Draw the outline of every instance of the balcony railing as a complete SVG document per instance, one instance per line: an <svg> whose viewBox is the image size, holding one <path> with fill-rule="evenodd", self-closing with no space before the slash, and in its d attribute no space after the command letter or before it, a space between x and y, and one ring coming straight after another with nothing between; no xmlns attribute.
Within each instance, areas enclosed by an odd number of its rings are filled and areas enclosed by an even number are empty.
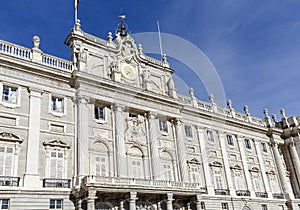
<svg viewBox="0 0 300 210"><path fill-rule="evenodd" d="M273 193L273 198L278 199L284 199L284 198L283 194L279 193Z"/></svg>
<svg viewBox="0 0 300 210"><path fill-rule="evenodd" d="M230 195L229 190L225 189L215 189L214 192L215 190L215 195Z"/></svg>
<svg viewBox="0 0 300 210"><path fill-rule="evenodd" d="M256 197L267 198L268 198L268 194L265 192L255 192Z"/></svg>
<svg viewBox="0 0 300 210"><path fill-rule="evenodd" d="M19 183L20 177L16 177L4 176L0 176L0 186L19 186Z"/></svg>
<svg viewBox="0 0 300 210"><path fill-rule="evenodd" d="M69 179L63 179L49 178L45 178L43 181L43 187L52 188L70 188L70 184L71 180Z"/></svg>
<svg viewBox="0 0 300 210"><path fill-rule="evenodd" d="M237 190L236 193L237 196L250 196L250 191L246 190Z"/></svg>
<svg viewBox="0 0 300 210"><path fill-rule="evenodd" d="M109 177L103 177L90 175L83 178L82 183L84 185L90 185L102 187L106 187L108 186L112 188L122 189L121 188L127 189L131 187L145 189L143 188L155 190L168 189L169 189L181 191L191 191L204 194L208 192L207 191L206 187L202 186L198 183L186 183L173 181L157 180L140 179L132 178Z"/></svg>

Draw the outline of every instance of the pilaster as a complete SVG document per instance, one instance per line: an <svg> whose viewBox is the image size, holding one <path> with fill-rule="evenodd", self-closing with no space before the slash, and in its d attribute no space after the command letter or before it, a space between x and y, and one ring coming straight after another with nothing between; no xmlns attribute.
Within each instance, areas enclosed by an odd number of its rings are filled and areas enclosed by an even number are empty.
<svg viewBox="0 0 300 210"><path fill-rule="evenodd" d="M220 143L222 154L222 158L223 160L225 173L227 181L228 188L230 192L231 197L232 196L236 195L236 193L233 185L231 173L229 164L228 159L227 151L225 143L226 141L225 136L223 132L218 132Z"/></svg>
<svg viewBox="0 0 300 210"><path fill-rule="evenodd" d="M182 129L182 124L180 120L180 119L177 118L175 121L176 132L177 142L178 155L179 159L179 164L181 177L181 181L186 182L188 182L189 181L187 172L188 172L186 156L185 146L184 141Z"/></svg>
<svg viewBox="0 0 300 210"><path fill-rule="evenodd" d="M157 122L156 118L157 114L154 112L149 112L148 116L149 128L149 139L150 143L152 168L153 175L153 179L155 179L160 178L161 172L160 168L160 164L159 151L158 150L159 144L157 136L158 129L157 128Z"/></svg>
<svg viewBox="0 0 300 210"><path fill-rule="evenodd" d="M240 137L242 136L237 136L237 139L241 156L242 161L243 169L245 176L246 180L247 188L250 192L251 197L255 197L255 192L254 192L252 183L248 165L244 146L244 138Z"/></svg>
<svg viewBox="0 0 300 210"><path fill-rule="evenodd" d="M203 166L203 170L204 174L206 187L207 189L207 193L210 195L214 195L214 188L212 184L210 171L209 162L208 164L209 157L206 151L206 143L203 131L203 127L202 129L199 125L197 128L197 130L200 147L202 162Z"/></svg>
<svg viewBox="0 0 300 210"><path fill-rule="evenodd" d="M295 144L295 141L292 136L288 141L286 141L288 145L290 152L294 168L295 173L299 184L300 182L300 162L299 158Z"/></svg>
<svg viewBox="0 0 300 210"><path fill-rule="evenodd" d="M27 149L26 166L24 178L24 186L27 187L41 187L41 183L38 171L39 161L39 156L40 134L40 117L41 111L41 95L42 95L41 91L36 90L32 89L29 89L30 95L30 99L29 117L29 121L28 142Z"/></svg>
<svg viewBox="0 0 300 210"><path fill-rule="evenodd" d="M127 175L126 152L125 149L124 130L125 130L124 125L124 119L123 114L124 106L123 106L119 104L115 104L115 124L116 142L116 146L117 166L117 173L119 177L126 177Z"/></svg>

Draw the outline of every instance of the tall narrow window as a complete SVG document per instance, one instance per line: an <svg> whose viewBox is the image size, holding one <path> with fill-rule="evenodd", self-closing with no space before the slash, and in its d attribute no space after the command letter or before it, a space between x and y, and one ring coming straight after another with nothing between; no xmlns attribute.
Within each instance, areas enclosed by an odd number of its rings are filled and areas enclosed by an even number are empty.
<svg viewBox="0 0 300 210"><path fill-rule="evenodd" d="M266 153L268 152L266 143L262 142L261 146L262 144L262 151Z"/></svg>
<svg viewBox="0 0 300 210"><path fill-rule="evenodd" d="M185 125L185 133L186 137L192 138L193 137L192 132L192 127L190 126Z"/></svg>
<svg viewBox="0 0 300 210"><path fill-rule="evenodd" d="M234 146L233 138L232 135L227 135L227 144L231 146Z"/></svg>
<svg viewBox="0 0 300 210"><path fill-rule="evenodd" d="M224 189L223 179L221 174L221 170L220 169L216 169L215 171L214 169L214 181L215 189Z"/></svg>
<svg viewBox="0 0 300 210"><path fill-rule="evenodd" d="M7 209L8 210L9 208L9 199L0 199L0 209L5 209L3 210Z"/></svg>
<svg viewBox="0 0 300 210"><path fill-rule="evenodd" d="M95 172L96 176L108 176L109 172L108 174L108 161L107 157L103 156L96 156L95 159L95 170L96 170Z"/></svg>
<svg viewBox="0 0 300 210"><path fill-rule="evenodd" d="M244 142L245 142L245 146L247 149L251 149L251 143L249 139L245 139Z"/></svg>
<svg viewBox="0 0 300 210"><path fill-rule="evenodd" d="M262 210L267 210L267 205L263 204L261 205L262 209L261 207Z"/></svg>
<svg viewBox="0 0 300 210"><path fill-rule="evenodd" d="M62 98L52 96L51 101L51 111L62 113L64 112L64 99Z"/></svg>
<svg viewBox="0 0 300 210"><path fill-rule="evenodd" d="M199 168L198 169L197 165L194 164L190 166L191 180L192 183L200 183L200 179Z"/></svg>
<svg viewBox="0 0 300 210"><path fill-rule="evenodd" d="M279 185L275 176L276 175L269 175L270 184L272 192L273 193L280 193L281 191L279 187Z"/></svg>
<svg viewBox="0 0 300 210"><path fill-rule="evenodd" d="M95 119L98 120L105 120L105 112L104 107L99 105L95 105L95 110L94 108L95 115Z"/></svg>
<svg viewBox="0 0 300 210"><path fill-rule="evenodd" d="M50 199L50 203L49 208L52 209L62 209L63 207L63 201L60 199Z"/></svg>
<svg viewBox="0 0 300 210"><path fill-rule="evenodd" d="M228 207L228 203L221 203L221 208L225 210L226 210L230 209Z"/></svg>
<svg viewBox="0 0 300 210"><path fill-rule="evenodd" d="M13 104L17 104L17 91L18 89L13 87L5 86L3 86L2 99L3 102L11 103Z"/></svg>
<svg viewBox="0 0 300 210"><path fill-rule="evenodd" d="M60 179L64 178L63 175L64 175L63 170L64 172L64 153L60 151L51 151L50 162L50 178L56 178Z"/></svg>
<svg viewBox="0 0 300 210"><path fill-rule="evenodd" d="M132 168L132 176L135 178L142 178L142 164L140 160L132 160L131 164Z"/></svg>
<svg viewBox="0 0 300 210"><path fill-rule="evenodd" d="M214 142L214 137L213 132L208 130L207 133L207 138L209 142Z"/></svg>
<svg viewBox="0 0 300 210"><path fill-rule="evenodd" d="M161 132L167 133L168 131L167 121L165 120L160 119L159 122L159 128Z"/></svg>
<svg viewBox="0 0 300 210"><path fill-rule="evenodd" d="M173 180L172 165L169 163L163 163L163 168L164 180L170 181L174 181Z"/></svg>
<svg viewBox="0 0 300 210"><path fill-rule="evenodd" d="M256 173L255 172L252 176L253 184L255 192L263 192L260 179L259 175Z"/></svg>
<svg viewBox="0 0 300 210"><path fill-rule="evenodd" d="M236 190L244 190L245 188L243 178L242 179L240 171L234 171L234 179Z"/></svg>
<svg viewBox="0 0 300 210"><path fill-rule="evenodd" d="M13 147L1 146L0 149L0 175L5 176L11 176L13 175L13 171L14 153L14 149Z"/></svg>
<svg viewBox="0 0 300 210"><path fill-rule="evenodd" d="M201 203L201 210L205 210L205 202L201 202L200 205Z"/></svg>

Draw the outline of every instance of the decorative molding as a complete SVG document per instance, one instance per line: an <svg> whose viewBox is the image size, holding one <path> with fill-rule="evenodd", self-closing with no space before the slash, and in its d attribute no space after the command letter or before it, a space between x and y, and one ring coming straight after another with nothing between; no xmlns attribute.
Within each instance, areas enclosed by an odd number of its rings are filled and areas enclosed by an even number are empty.
<svg viewBox="0 0 300 210"><path fill-rule="evenodd" d="M23 141L23 139L22 139L18 136L12 133L3 132L1 133L0 134L0 141L4 141L17 142L22 143Z"/></svg>
<svg viewBox="0 0 300 210"><path fill-rule="evenodd" d="M56 139L48 142L43 142L43 144L44 146L57 147L69 149L71 146L72 145L67 144L61 140L60 139Z"/></svg>

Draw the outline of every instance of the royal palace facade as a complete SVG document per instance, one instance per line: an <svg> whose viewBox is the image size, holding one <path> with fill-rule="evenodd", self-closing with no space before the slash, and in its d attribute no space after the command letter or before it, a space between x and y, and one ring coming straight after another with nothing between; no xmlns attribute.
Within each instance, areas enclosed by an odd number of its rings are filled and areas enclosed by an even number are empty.
<svg viewBox="0 0 300 210"><path fill-rule="evenodd" d="M40 41L37 36L33 37L33 47L30 49L0 40L0 209L33 210L59 209L72 210L204 210L226 209L239 210L273 210L300 209L300 150L299 129L300 117L287 117L282 109L282 118L278 121L275 116L269 117L268 111L264 109L265 119L258 118L251 115L246 105L243 113L237 112L228 100L228 107L221 107L214 102L214 98L211 94L208 102L200 101L194 95L193 89L190 89L190 97L177 94L172 77L173 71L164 54L161 61L150 57L143 53L142 45L136 45L122 18L115 34L109 33L107 39L101 39L82 31L79 20L68 36L65 42L70 49L71 57L70 61L46 54L40 48Z"/></svg>

